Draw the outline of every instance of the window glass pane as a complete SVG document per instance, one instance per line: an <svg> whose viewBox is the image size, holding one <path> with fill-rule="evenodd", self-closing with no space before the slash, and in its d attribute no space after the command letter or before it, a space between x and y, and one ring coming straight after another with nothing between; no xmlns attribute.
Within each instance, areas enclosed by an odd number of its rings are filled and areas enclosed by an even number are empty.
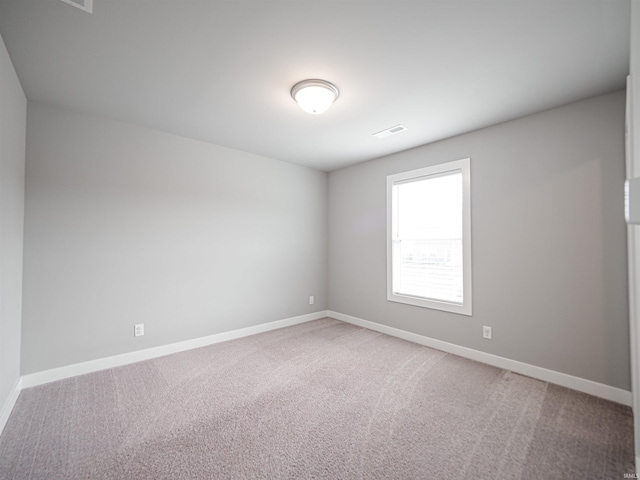
<svg viewBox="0 0 640 480"><path fill-rule="evenodd" d="M393 231L393 293L459 304L463 304L463 180L461 171L453 171L445 174L423 177L412 181L395 184L393 188L394 210Z"/></svg>

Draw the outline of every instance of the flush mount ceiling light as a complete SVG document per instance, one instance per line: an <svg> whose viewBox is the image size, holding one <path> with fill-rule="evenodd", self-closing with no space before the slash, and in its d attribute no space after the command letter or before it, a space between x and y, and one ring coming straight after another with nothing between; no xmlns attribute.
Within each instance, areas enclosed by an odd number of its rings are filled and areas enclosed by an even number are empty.
<svg viewBox="0 0 640 480"><path fill-rule="evenodd" d="M310 114L319 114L325 112L339 96L339 92L336 86L327 81L318 79L309 79L296 83L291 90L291 96L297 102L301 109Z"/></svg>

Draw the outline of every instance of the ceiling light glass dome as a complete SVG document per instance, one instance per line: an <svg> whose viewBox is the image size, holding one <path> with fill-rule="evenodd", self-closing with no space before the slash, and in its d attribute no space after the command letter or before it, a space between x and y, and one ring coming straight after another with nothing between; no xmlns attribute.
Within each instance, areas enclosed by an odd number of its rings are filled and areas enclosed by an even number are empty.
<svg viewBox="0 0 640 480"><path fill-rule="evenodd" d="M297 102L301 109L310 114L321 114L327 110L339 96L339 92L336 86L329 82L324 80L314 79L309 79L296 83L291 90L291 97Z"/></svg>

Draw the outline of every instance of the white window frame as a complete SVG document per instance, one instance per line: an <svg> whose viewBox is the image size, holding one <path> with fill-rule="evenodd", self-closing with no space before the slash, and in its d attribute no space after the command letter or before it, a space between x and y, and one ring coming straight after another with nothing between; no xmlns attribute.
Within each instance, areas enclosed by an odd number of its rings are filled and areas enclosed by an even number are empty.
<svg viewBox="0 0 640 480"><path fill-rule="evenodd" d="M472 248L471 243L471 196L470 159L466 158L387 176L387 299L390 301L466 315L472 316L472 261L471 254ZM393 292L393 207L393 189L394 185L422 179L429 176L438 176L455 172L461 172L463 184L463 213L462 224L463 230L462 237L463 259L463 303L455 303L412 296Z"/></svg>

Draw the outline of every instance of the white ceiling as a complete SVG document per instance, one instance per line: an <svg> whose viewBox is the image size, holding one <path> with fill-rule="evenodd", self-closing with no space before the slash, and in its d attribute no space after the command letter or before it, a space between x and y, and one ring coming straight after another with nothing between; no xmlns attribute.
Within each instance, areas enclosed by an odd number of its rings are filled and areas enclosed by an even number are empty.
<svg viewBox="0 0 640 480"><path fill-rule="evenodd" d="M458 0L418 1L394 0L201 1L189 0L93 0L93 15L56 0L0 0L0 30L28 99L103 116L228 147L328 171L624 87L629 63L629 0ZM294 83L305 78L323 78L336 84L342 93L328 113L312 116L301 111L288 94ZM402 122L409 130L382 140L372 134Z"/></svg>

